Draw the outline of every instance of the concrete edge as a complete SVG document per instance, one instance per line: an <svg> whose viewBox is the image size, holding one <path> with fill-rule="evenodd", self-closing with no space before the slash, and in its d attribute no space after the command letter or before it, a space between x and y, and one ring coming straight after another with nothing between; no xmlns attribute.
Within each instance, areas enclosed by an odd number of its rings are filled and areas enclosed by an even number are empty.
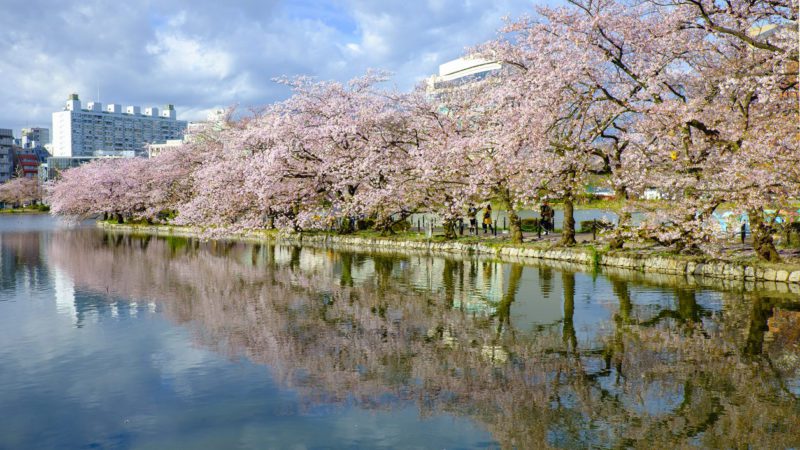
<svg viewBox="0 0 800 450"><path fill-rule="evenodd" d="M782 292L800 294L800 267L770 268L748 266L722 261L695 262L667 256L629 255L617 253L605 254L588 251L584 248L564 248L542 249L507 245L497 247L481 244L467 244L454 242L403 241L388 239L327 235L280 235L276 237L253 232L227 235L218 238L252 242L268 242L280 244L344 248L352 250L378 249L401 253L444 254L478 255L495 257L510 262L524 263L528 261L549 261L576 264L583 270L598 268L613 268L649 274L657 274L693 278L710 278L729 282L756 283L774 283L778 285L785 285L785 289L777 288ZM205 234L201 228L187 227L122 225L98 222L98 226L109 231L192 238L204 238Z"/></svg>

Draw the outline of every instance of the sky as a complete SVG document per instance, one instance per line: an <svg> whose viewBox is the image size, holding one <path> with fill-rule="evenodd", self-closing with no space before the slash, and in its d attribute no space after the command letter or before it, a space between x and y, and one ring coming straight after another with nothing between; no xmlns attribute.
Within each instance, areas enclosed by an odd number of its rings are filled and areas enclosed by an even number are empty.
<svg viewBox="0 0 800 450"><path fill-rule="evenodd" d="M393 73L393 87L406 91L437 71L439 64L463 55L465 49L495 37L505 18L534 12L534 0L142 0L132 1L102 0L3 0L3 23L0 32L0 128L13 128L17 137L20 128L28 126L51 126L51 113L62 109L68 94L78 93L85 106L88 101L147 107L174 103L180 120L202 120L215 108L234 106L244 110L287 98L288 90L272 80L282 76L310 75L319 79L345 81L373 68Z"/></svg>

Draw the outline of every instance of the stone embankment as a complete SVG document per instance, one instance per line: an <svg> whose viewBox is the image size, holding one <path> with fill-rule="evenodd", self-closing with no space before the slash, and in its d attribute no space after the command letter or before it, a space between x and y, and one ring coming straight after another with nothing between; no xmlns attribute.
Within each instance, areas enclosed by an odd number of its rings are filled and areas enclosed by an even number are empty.
<svg viewBox="0 0 800 450"><path fill-rule="evenodd" d="M776 290L800 294L800 266L778 264L749 266L734 262L708 259L703 260L672 256L655 255L628 250L608 252L599 252L587 247L565 248L561 247L543 248L527 244L523 245L450 242L433 242L429 241L312 234L300 234L275 235L255 232L227 236L225 238L253 242L273 242L278 244L299 245L361 251L375 250L406 253L480 255L494 257L511 262L542 261L554 261L592 267L614 268L653 274L660 274L692 278L697 277L710 278L728 281L742 281L746 283L758 283L752 286L757 290L760 283L771 283L767 290ZM100 226L107 230L179 237L200 237L204 234L199 228L162 226L121 225L99 222Z"/></svg>

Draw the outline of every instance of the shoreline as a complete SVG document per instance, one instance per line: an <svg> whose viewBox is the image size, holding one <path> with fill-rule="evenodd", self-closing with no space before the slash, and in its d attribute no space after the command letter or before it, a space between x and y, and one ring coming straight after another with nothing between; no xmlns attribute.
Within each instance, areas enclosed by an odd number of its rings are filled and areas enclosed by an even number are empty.
<svg viewBox="0 0 800 450"><path fill-rule="evenodd" d="M23 209L0 209L0 215L35 215L50 214L48 210Z"/></svg>
<svg viewBox="0 0 800 450"><path fill-rule="evenodd" d="M668 255L645 254L630 250L598 251L590 247L555 247L547 248L535 247L530 244L486 243L468 243L456 241L435 242L428 240L397 239L347 235L317 234L298 234L286 235L260 231L251 231L243 233L225 235L214 239L259 243L271 243L289 245L299 245L355 251L386 251L397 253L479 256L495 257L505 262L528 264L545 261L578 266L578 270L589 271L600 269L606 272L622 271L650 275L658 275L664 278L681 278L690 284L698 284L696 279L707 279L720 288L733 289L777 291L783 293L800 294L800 265L786 264L766 264L750 265L729 261ZM200 228L157 225L134 225L97 222L98 227L108 231L169 237L204 238L203 232Z"/></svg>

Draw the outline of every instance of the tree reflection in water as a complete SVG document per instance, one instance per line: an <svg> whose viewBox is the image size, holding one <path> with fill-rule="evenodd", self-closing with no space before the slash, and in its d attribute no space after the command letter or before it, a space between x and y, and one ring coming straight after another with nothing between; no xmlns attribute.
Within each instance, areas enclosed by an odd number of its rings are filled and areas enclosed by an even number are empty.
<svg viewBox="0 0 800 450"><path fill-rule="evenodd" d="M152 238L79 232L54 236L49 244L50 260L72 276L77 286L131 301L152 300L173 320L194 328L201 343L225 353L268 365L284 385L298 390L309 403L354 401L366 407L387 408L397 401L416 401L422 414L447 412L469 416L487 426L502 445L516 448L608 446L674 447L689 444L718 447L788 447L800 445L800 404L798 397L797 303L790 296L728 292L715 294L685 286L652 286L601 276L595 280L570 270L528 267L485 260L362 254L322 249ZM540 320L538 307L554 300L561 293L561 319L555 323ZM699 292L718 298L723 306L713 309L698 299ZM575 300L584 296L597 308L585 310ZM640 293L661 299L656 303L637 300ZM587 335L575 328L578 318L590 329ZM518 308L528 307L536 304L521 320Z"/></svg>

